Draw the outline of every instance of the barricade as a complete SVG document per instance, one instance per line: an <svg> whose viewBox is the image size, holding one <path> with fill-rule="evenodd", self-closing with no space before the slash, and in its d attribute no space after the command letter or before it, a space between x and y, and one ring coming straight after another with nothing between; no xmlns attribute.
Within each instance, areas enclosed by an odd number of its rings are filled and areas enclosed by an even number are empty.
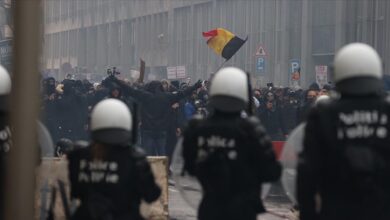
<svg viewBox="0 0 390 220"><path fill-rule="evenodd" d="M285 141L272 141L273 148L276 155L276 157L279 161L282 154L283 148L284 147Z"/></svg>
<svg viewBox="0 0 390 220"><path fill-rule="evenodd" d="M67 162L65 159L51 158L43 158L40 166L37 170L36 204L35 202L36 210L36 220L46 220L42 213L49 208L52 197L53 186L56 190L56 194L54 206L54 212L55 220L66 220L66 215L58 181L63 182L66 196L67 198L66 202L69 204L72 210L72 205L70 202L70 190L68 177ZM148 157L148 160L151 166L157 182L162 189L162 193L159 199L155 202L151 204L142 203L141 208L141 212L144 217L149 220L168 220L168 162L167 157Z"/></svg>

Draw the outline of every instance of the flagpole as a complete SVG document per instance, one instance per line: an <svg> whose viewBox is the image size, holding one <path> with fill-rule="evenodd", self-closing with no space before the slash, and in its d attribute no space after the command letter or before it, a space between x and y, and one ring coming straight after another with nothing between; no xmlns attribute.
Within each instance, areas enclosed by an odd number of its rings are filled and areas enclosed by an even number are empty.
<svg viewBox="0 0 390 220"><path fill-rule="evenodd" d="M220 69L224 67L224 65L230 60L225 60L217 69L217 70L210 74L212 75L209 76L209 80L211 80L213 75L215 75L215 73L217 73Z"/></svg>
<svg viewBox="0 0 390 220"><path fill-rule="evenodd" d="M214 74L220 70L220 69L224 67L224 65L230 60L225 60L218 68L214 73Z"/></svg>

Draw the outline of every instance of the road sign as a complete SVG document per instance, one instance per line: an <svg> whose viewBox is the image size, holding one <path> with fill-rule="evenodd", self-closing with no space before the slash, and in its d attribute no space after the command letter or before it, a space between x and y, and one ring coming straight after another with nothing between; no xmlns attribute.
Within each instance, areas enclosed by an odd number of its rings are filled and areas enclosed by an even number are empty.
<svg viewBox="0 0 390 220"><path fill-rule="evenodd" d="M256 60L256 72L259 73L265 73L265 58L263 57L257 57Z"/></svg>
<svg viewBox="0 0 390 220"><path fill-rule="evenodd" d="M301 69L300 64L300 60L296 59L291 59L293 60L290 60L289 72L290 78L292 81L296 81L300 80L300 71Z"/></svg>
<svg viewBox="0 0 390 220"><path fill-rule="evenodd" d="M176 79L177 76L176 71L177 71L176 67L167 67L167 79Z"/></svg>
<svg viewBox="0 0 390 220"><path fill-rule="evenodd" d="M185 66L177 66L176 69L177 73L176 71L177 75L177 79L182 79L186 78L186 70Z"/></svg>
<svg viewBox="0 0 390 220"><path fill-rule="evenodd" d="M257 50L255 54L257 56L266 56L266 54L267 56L266 51L262 45L260 45Z"/></svg>

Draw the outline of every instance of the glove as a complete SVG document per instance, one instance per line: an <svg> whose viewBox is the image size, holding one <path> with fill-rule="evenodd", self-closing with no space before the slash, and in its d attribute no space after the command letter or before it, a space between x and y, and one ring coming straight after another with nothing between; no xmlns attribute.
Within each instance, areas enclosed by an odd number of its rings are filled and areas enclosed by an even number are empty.
<svg viewBox="0 0 390 220"><path fill-rule="evenodd" d="M201 87L202 87L202 81L200 80L198 80L194 85L195 88L197 89Z"/></svg>
<svg viewBox="0 0 390 220"><path fill-rule="evenodd" d="M116 77L112 75L110 75L104 79L101 84L105 87L108 88L112 82L115 82Z"/></svg>

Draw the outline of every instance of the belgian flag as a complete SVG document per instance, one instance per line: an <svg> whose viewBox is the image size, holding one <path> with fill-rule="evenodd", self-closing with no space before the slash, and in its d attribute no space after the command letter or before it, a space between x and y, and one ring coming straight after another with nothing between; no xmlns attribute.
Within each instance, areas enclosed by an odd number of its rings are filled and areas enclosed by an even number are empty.
<svg viewBox="0 0 390 220"><path fill-rule="evenodd" d="M209 38L207 41L208 46L215 51L216 54L220 55L227 60L229 60L241 47L247 40L248 38L244 40L236 36L232 33L225 29L221 28L218 28L207 32L203 32L203 37Z"/></svg>

